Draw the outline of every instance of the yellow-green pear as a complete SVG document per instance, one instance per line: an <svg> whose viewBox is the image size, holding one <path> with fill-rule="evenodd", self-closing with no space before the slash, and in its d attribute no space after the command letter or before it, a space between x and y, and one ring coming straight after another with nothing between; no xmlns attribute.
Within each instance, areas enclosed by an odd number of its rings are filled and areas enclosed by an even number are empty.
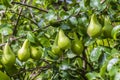
<svg viewBox="0 0 120 80"><path fill-rule="evenodd" d="M41 58L42 54L42 50L37 47L33 47L32 45L31 50L31 58L36 59L34 60L39 60Z"/></svg>
<svg viewBox="0 0 120 80"><path fill-rule="evenodd" d="M103 34L106 38L111 38L111 30L112 32L113 26L111 24L109 17L107 17L109 16L105 17L104 23L104 27L102 28Z"/></svg>
<svg viewBox="0 0 120 80"><path fill-rule="evenodd" d="M0 72L0 80L11 80L9 76L1 71Z"/></svg>
<svg viewBox="0 0 120 80"><path fill-rule="evenodd" d="M65 35L62 29L60 29L58 37L58 46L63 50L67 49L71 47L71 42L69 38Z"/></svg>
<svg viewBox="0 0 120 80"><path fill-rule="evenodd" d="M57 34L53 45L52 46L52 52L56 55L61 56L63 52L62 51L58 45L58 34Z"/></svg>
<svg viewBox="0 0 120 80"><path fill-rule="evenodd" d="M94 13L91 17L90 23L87 29L87 31L88 35L92 38L96 38L100 35L102 28L101 24L99 23L97 19L95 14Z"/></svg>
<svg viewBox="0 0 120 80"><path fill-rule="evenodd" d="M30 44L28 39L26 39L23 44L21 48L21 49L18 50L18 54L16 55L18 55L18 59L21 61L27 61L30 57Z"/></svg>
<svg viewBox="0 0 120 80"><path fill-rule="evenodd" d="M10 66L14 65L14 64L16 60L15 54L14 54L9 45L9 43L6 43L3 51L2 59L1 60L2 64L7 65L5 66Z"/></svg>
<svg viewBox="0 0 120 80"><path fill-rule="evenodd" d="M80 55L82 52L84 48L82 41L83 40L79 40L78 37L76 33L74 33L74 40L72 42L71 49L73 52L74 53L78 55Z"/></svg>
<svg viewBox="0 0 120 80"><path fill-rule="evenodd" d="M62 51L59 46L55 45L53 45L52 48L52 52L56 55L61 56L63 52Z"/></svg>

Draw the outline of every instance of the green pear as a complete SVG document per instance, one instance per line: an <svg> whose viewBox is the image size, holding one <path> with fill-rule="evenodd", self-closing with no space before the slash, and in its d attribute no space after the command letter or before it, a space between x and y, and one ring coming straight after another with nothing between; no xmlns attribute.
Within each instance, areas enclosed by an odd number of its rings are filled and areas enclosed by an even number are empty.
<svg viewBox="0 0 120 80"><path fill-rule="evenodd" d="M52 48L52 52L56 55L61 56L63 52L62 51L59 46L55 45L53 45Z"/></svg>
<svg viewBox="0 0 120 80"><path fill-rule="evenodd" d="M52 46L52 52L56 55L61 56L63 52L62 51L58 45L58 34L57 34L53 45Z"/></svg>
<svg viewBox="0 0 120 80"><path fill-rule="evenodd" d="M104 27L102 28L103 34L105 37L110 38L111 38L111 32L113 28L113 26L111 24L109 17L105 17L104 23Z"/></svg>
<svg viewBox="0 0 120 80"><path fill-rule="evenodd" d="M0 80L11 80L9 76L1 71L0 72Z"/></svg>
<svg viewBox="0 0 120 80"><path fill-rule="evenodd" d="M2 64L7 65L5 66L10 66L14 65L14 64L16 60L15 54L14 54L9 45L9 43L6 43L3 51L2 59L1 60Z"/></svg>
<svg viewBox="0 0 120 80"><path fill-rule="evenodd" d="M63 50L70 48L71 44L71 42L69 38L65 35L62 29L60 29L58 37L58 46Z"/></svg>
<svg viewBox="0 0 120 80"><path fill-rule="evenodd" d="M18 50L18 59L21 61L27 61L30 57L30 44L28 39L26 39L23 44L21 48L21 49Z"/></svg>
<svg viewBox="0 0 120 80"><path fill-rule="evenodd" d="M34 60L39 60L41 58L42 54L42 50L37 47L33 47L32 45L31 50L31 58L36 59Z"/></svg>
<svg viewBox="0 0 120 80"><path fill-rule="evenodd" d="M94 13L91 17L90 23L87 29L87 31L88 35L92 38L95 38L99 36L101 32L102 28L101 24L99 23L97 19L95 14Z"/></svg>
<svg viewBox="0 0 120 80"><path fill-rule="evenodd" d="M79 40L77 35L78 34L74 33L74 40L72 42L71 49L73 52L74 53L78 55L80 55L83 51L84 47L82 41L83 40Z"/></svg>

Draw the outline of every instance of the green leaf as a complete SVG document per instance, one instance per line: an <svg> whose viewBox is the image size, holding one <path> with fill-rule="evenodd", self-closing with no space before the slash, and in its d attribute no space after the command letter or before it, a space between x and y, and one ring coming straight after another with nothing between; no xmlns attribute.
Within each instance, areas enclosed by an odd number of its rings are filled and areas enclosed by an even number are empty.
<svg viewBox="0 0 120 80"><path fill-rule="evenodd" d="M69 21L70 25L75 26L77 26L78 22L76 18L77 17L72 17L68 19L70 20Z"/></svg>
<svg viewBox="0 0 120 80"><path fill-rule="evenodd" d="M97 79L103 80L103 78L101 77L99 73L95 72L90 72L85 75L88 79L89 80L99 80Z"/></svg>
<svg viewBox="0 0 120 80"><path fill-rule="evenodd" d="M110 71L112 68L119 60L118 58L115 58L111 59L108 63L107 67L107 71Z"/></svg>
<svg viewBox="0 0 120 80"><path fill-rule="evenodd" d="M11 0L2 0L2 4L6 7L11 7L11 2L10 4Z"/></svg>
<svg viewBox="0 0 120 80"><path fill-rule="evenodd" d="M10 77L6 74L1 71L0 72L0 80L10 80Z"/></svg>
<svg viewBox="0 0 120 80"><path fill-rule="evenodd" d="M83 45L88 46L92 45L95 41L95 39L88 39L85 43L85 44Z"/></svg>
<svg viewBox="0 0 120 80"><path fill-rule="evenodd" d="M115 40L119 39L116 37L120 36L120 25L118 25L114 27L111 32L111 36L112 36L114 40Z"/></svg>
<svg viewBox="0 0 120 80"><path fill-rule="evenodd" d="M120 72L117 72L115 75L114 80L120 80Z"/></svg>
<svg viewBox="0 0 120 80"><path fill-rule="evenodd" d="M45 37L40 37L39 40L42 46L46 47L50 47L51 44L50 43L49 39Z"/></svg>
<svg viewBox="0 0 120 80"><path fill-rule="evenodd" d="M118 66L113 66L113 67L108 73L108 74L110 77L111 78L113 78L116 73L118 72L119 68ZM112 80L113 80L114 79L112 79Z"/></svg>
<svg viewBox="0 0 120 80"><path fill-rule="evenodd" d="M36 43L36 39L35 35L31 32L29 31L27 34L27 38L30 42L35 43Z"/></svg>
<svg viewBox="0 0 120 80"><path fill-rule="evenodd" d="M60 27L65 30L69 29L71 28L67 25L69 24L64 24L64 22Z"/></svg>
<svg viewBox="0 0 120 80"><path fill-rule="evenodd" d="M8 36L6 35L11 35L13 32L11 28L7 27L4 27L0 29L0 33L3 35Z"/></svg>
<svg viewBox="0 0 120 80"><path fill-rule="evenodd" d="M94 62L98 61L99 58L102 53L101 51L101 47L99 46L95 48L91 51L90 55L90 59L93 63Z"/></svg>

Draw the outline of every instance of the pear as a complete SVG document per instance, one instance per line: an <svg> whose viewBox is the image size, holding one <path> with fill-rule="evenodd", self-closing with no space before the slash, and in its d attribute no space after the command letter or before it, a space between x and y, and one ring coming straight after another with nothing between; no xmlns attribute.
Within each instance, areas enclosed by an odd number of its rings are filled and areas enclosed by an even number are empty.
<svg viewBox="0 0 120 80"><path fill-rule="evenodd" d="M63 50L70 48L71 44L71 42L69 38L65 35L62 29L60 29L58 36L58 46Z"/></svg>
<svg viewBox="0 0 120 80"><path fill-rule="evenodd" d="M33 47L32 45L31 50L31 58L36 59L34 60L39 60L41 58L42 54L42 50L41 50L37 47Z"/></svg>
<svg viewBox="0 0 120 80"><path fill-rule="evenodd" d="M53 45L52 46L52 52L56 55L61 56L63 52L62 51L58 45L58 34L57 34Z"/></svg>
<svg viewBox="0 0 120 80"><path fill-rule="evenodd" d="M55 45L53 45L52 48L52 52L56 55L61 56L63 52L62 51L59 46Z"/></svg>
<svg viewBox="0 0 120 80"><path fill-rule="evenodd" d="M80 55L82 52L84 48L82 41L83 40L79 40L78 37L76 33L74 33L74 41L73 39L71 48L72 52L78 55Z"/></svg>
<svg viewBox="0 0 120 80"><path fill-rule="evenodd" d="M1 60L2 64L7 65L5 66L10 66L14 65L14 64L16 60L15 54L14 54L9 45L9 43L6 43L3 51L2 59Z"/></svg>
<svg viewBox="0 0 120 80"><path fill-rule="evenodd" d="M94 13L91 17L90 23L87 29L87 31L88 35L92 38L95 38L99 36L101 32L102 28L101 24L99 23L97 19L95 14Z"/></svg>
<svg viewBox="0 0 120 80"><path fill-rule="evenodd" d="M104 23L104 27L102 28L103 34L106 38L111 38L111 30L112 32L113 26L111 24L109 17L107 17L109 16L105 17Z"/></svg>
<svg viewBox="0 0 120 80"><path fill-rule="evenodd" d="M0 72L0 80L11 80L9 76L1 71Z"/></svg>
<svg viewBox="0 0 120 80"><path fill-rule="evenodd" d="M30 44L28 39L26 39L23 44L21 48L21 49L18 50L18 59L21 61L27 61L30 57Z"/></svg>

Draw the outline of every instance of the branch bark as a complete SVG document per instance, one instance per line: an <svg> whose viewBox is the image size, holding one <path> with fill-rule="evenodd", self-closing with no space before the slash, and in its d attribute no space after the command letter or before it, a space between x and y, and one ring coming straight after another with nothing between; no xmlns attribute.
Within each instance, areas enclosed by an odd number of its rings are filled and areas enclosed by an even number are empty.
<svg viewBox="0 0 120 80"><path fill-rule="evenodd" d="M21 16L22 17L23 17L29 20L34 24L39 27L37 23L33 20L21 14L17 13L13 11L10 12L13 13L14 13Z"/></svg>
<svg viewBox="0 0 120 80"><path fill-rule="evenodd" d="M24 3L18 2L14 2L13 0L12 4L18 4L24 6L25 6L36 9L40 11L42 11L48 13L48 11L40 8L38 8L34 6L29 5Z"/></svg>
<svg viewBox="0 0 120 80"><path fill-rule="evenodd" d="M17 31L17 27L21 16L22 15L19 15L17 19L16 23L13 30L13 35L16 35ZM23 8L20 8L19 13L20 14L22 13ZM23 5L26 1L27 0L23 0L22 4L23 2Z"/></svg>

